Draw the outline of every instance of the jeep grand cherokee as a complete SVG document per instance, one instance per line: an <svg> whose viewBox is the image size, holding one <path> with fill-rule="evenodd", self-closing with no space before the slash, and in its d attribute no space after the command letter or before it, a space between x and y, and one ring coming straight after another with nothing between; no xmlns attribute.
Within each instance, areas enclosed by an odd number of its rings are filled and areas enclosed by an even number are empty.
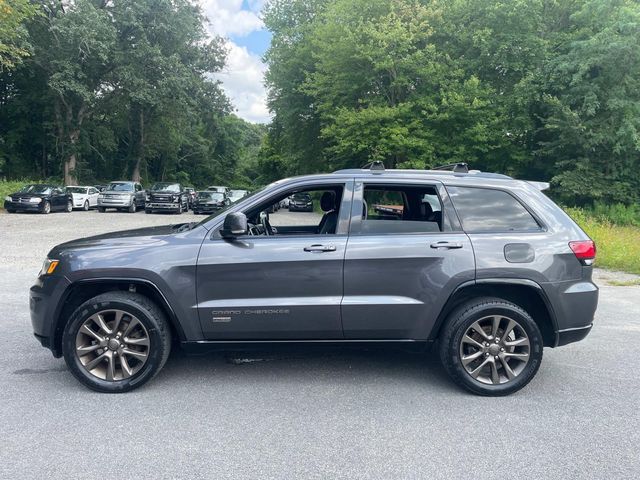
<svg viewBox="0 0 640 480"><path fill-rule="evenodd" d="M544 347L556 347L583 339L591 330L599 291L591 280L595 246L588 236L540 190L544 185L456 167L453 171L386 170L376 167L280 180L196 224L147 228L95 236L53 247L29 296L35 337L57 357L63 356L72 374L89 388L105 392L124 392L142 385L158 373L167 360L173 340L187 350L223 344L336 342L340 344L378 342L427 346L436 341L443 367L457 384L479 395L505 395L521 389L533 378L541 364ZM290 196L303 194L319 198L322 215L268 214L274 204ZM395 205L391 215L379 205Z"/></svg>

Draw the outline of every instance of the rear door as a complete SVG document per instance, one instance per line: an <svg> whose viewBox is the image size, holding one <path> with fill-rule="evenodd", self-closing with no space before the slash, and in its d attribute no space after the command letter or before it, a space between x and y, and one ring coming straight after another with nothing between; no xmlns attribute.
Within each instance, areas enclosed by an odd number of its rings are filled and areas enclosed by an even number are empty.
<svg viewBox="0 0 640 480"><path fill-rule="evenodd" d="M468 237L463 233L452 205L442 184L438 182L394 182L381 178L355 182L350 234L345 257L342 311L344 335L346 339L427 339L445 302L458 285L475 277L474 254Z"/></svg>

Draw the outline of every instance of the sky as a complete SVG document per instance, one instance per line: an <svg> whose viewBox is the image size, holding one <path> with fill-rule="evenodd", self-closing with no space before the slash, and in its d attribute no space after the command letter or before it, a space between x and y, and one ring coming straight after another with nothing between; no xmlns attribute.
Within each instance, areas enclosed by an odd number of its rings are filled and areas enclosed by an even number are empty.
<svg viewBox="0 0 640 480"><path fill-rule="evenodd" d="M266 91L263 83L266 68L261 59L270 42L271 36L264 26L259 14L266 0L200 0L205 14L210 22L208 28L211 35L218 35L226 39L228 52L227 64L223 71L214 76L222 82L222 86L234 105L238 116L250 122L265 123L271 119L266 104Z"/></svg>

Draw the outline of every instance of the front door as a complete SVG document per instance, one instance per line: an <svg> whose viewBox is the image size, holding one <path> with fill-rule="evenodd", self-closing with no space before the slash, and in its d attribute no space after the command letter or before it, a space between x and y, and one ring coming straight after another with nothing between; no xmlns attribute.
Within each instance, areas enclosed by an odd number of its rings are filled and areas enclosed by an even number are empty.
<svg viewBox="0 0 640 480"><path fill-rule="evenodd" d="M345 260L342 312L345 339L392 339L427 340L443 306L456 287L466 281L473 280L475 275L474 254L468 237L463 233L443 187L435 181L432 185L403 183L397 184L381 181L356 184L353 203L351 229Z"/></svg>
<svg viewBox="0 0 640 480"><path fill-rule="evenodd" d="M282 210L269 214L271 236L258 223L272 204L284 198L288 192L282 192L275 197L243 209L253 226L254 235L240 237L234 240L224 240L214 231L201 247L197 269L197 305L204 337L209 340L302 340L343 338L340 307L343 291L343 264L347 241L348 217L350 209L351 190L344 184L319 187L339 192L340 198L337 202L343 214L342 219L332 231L318 233L323 214L319 212L289 212Z"/></svg>

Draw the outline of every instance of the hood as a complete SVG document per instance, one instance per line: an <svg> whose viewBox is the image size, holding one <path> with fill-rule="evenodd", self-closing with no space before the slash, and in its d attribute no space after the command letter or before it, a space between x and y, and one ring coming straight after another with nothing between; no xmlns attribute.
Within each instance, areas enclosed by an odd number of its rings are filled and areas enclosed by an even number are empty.
<svg viewBox="0 0 640 480"><path fill-rule="evenodd" d="M141 228L137 229L105 233L100 235L73 240L56 246L51 252L59 252L65 250L74 250L83 248L100 247L109 247L145 245L151 245L155 243L163 241L163 237L177 233L178 229L182 224L171 225Z"/></svg>
<svg viewBox="0 0 640 480"><path fill-rule="evenodd" d="M21 193L18 192L8 195L13 198L21 198L25 199L30 198L45 198L50 196L50 194L34 193Z"/></svg>

